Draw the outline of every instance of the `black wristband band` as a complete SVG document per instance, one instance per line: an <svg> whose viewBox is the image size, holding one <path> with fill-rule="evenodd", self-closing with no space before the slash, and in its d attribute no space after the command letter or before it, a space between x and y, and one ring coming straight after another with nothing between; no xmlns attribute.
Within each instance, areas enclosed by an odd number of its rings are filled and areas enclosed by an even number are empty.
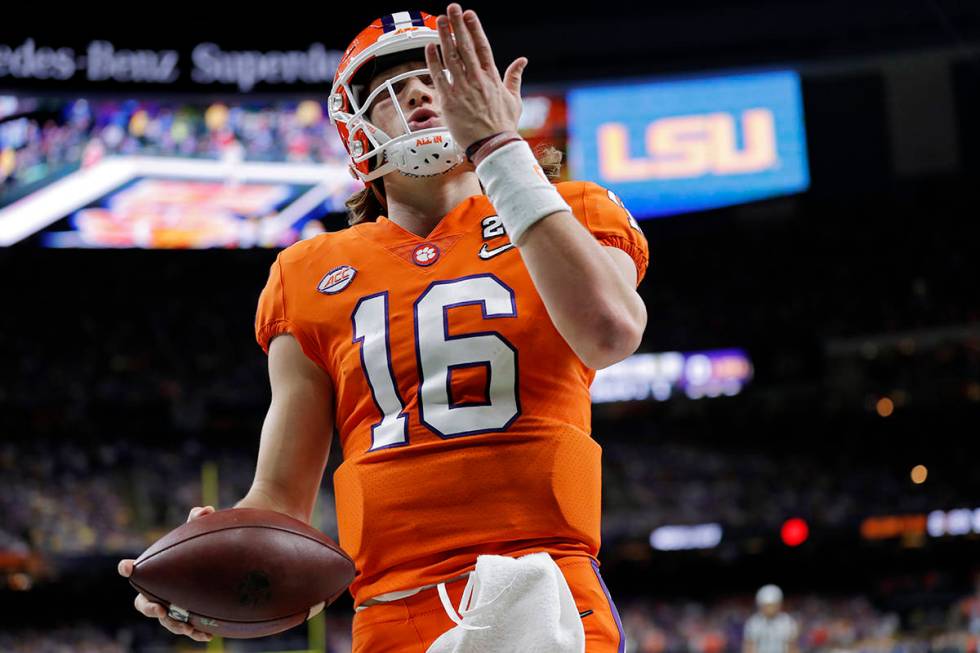
<svg viewBox="0 0 980 653"><path fill-rule="evenodd" d="M480 147L491 139L505 132L498 132L477 141L467 147L465 153L467 160L471 163L473 162L472 157Z"/></svg>

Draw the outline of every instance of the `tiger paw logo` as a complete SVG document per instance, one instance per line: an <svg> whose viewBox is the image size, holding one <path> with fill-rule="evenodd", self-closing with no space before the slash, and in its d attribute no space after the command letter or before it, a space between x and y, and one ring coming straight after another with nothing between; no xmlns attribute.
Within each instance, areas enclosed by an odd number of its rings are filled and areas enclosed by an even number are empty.
<svg viewBox="0 0 980 653"><path fill-rule="evenodd" d="M240 604L256 607L261 604L268 603L271 599L271 582L267 574L259 570L252 570L242 579L237 588L237 592Z"/></svg>
<svg viewBox="0 0 980 653"><path fill-rule="evenodd" d="M412 257L415 264L424 267L430 266L438 260L440 254L439 250L435 245L426 243L415 248Z"/></svg>

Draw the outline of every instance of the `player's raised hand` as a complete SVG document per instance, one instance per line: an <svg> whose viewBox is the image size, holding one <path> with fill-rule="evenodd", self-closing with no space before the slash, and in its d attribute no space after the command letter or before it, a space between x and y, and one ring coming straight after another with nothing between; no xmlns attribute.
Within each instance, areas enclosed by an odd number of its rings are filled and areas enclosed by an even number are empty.
<svg viewBox="0 0 980 653"><path fill-rule="evenodd" d="M453 3L447 7L447 15L438 15L437 22L441 45L441 55L435 44L428 44L425 49L426 62L439 94L443 119L459 146L464 148L485 137L504 131L516 131L522 108L520 92L522 75L528 61L526 57L520 57L510 64L502 79L495 64L491 47L477 15L473 10L463 11L459 4ZM451 82L444 73L444 69L449 71Z"/></svg>
<svg viewBox="0 0 980 653"><path fill-rule="evenodd" d="M134 603L136 609L147 617L156 618L166 629L175 634L186 635L196 641L209 641L213 638L211 634L196 630L191 625L177 621L167 615L167 610L163 605L149 600L142 594L138 594ZM189 522L208 514L215 512L215 508L211 506L191 508L187 521ZM127 578L131 576L135 559L123 559L118 564L118 573L122 576Z"/></svg>

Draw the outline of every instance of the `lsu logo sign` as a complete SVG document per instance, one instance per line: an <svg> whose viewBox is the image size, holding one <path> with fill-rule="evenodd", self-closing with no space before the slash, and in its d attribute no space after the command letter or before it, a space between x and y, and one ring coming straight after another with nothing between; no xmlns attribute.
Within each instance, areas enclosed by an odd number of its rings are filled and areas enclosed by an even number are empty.
<svg viewBox="0 0 980 653"><path fill-rule="evenodd" d="M622 182L700 177L707 174L724 175L752 173L776 167L779 161L776 147L775 122L772 111L763 107L742 112L740 125L731 114L724 113L664 118L650 122L645 131L646 155L634 158L630 153L628 125L621 123L606 123L599 127L598 134L600 173L607 182ZM740 150L736 143L739 127L742 132L744 145Z"/></svg>
<svg viewBox="0 0 980 653"><path fill-rule="evenodd" d="M593 181L614 190L639 217L652 217L720 207L804 190L809 184L799 80L794 72L773 73L613 87L575 89L569 96L572 176Z"/></svg>

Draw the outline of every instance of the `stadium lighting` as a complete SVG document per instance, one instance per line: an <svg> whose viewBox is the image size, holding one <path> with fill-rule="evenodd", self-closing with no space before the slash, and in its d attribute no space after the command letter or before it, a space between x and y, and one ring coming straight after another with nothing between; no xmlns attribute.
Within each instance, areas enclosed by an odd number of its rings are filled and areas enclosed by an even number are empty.
<svg viewBox="0 0 980 653"><path fill-rule="evenodd" d="M808 539L809 533L809 528L807 522L801 518L792 518L783 523L781 530L781 538L784 544L790 547L796 547L802 544Z"/></svg>
<svg viewBox="0 0 980 653"><path fill-rule="evenodd" d="M910 475L912 482L918 485L924 483L928 476L928 470L926 466L920 464L915 466L911 471Z"/></svg>
<svg viewBox="0 0 980 653"><path fill-rule="evenodd" d="M694 525L669 525L660 527L652 531L650 538L650 543L653 548L660 551L671 551L715 548L720 542L723 534L722 527L716 523Z"/></svg>
<svg viewBox="0 0 980 653"><path fill-rule="evenodd" d="M876 411L878 415L884 418L892 415L894 411L894 403L889 397L883 397L878 400L876 404Z"/></svg>

